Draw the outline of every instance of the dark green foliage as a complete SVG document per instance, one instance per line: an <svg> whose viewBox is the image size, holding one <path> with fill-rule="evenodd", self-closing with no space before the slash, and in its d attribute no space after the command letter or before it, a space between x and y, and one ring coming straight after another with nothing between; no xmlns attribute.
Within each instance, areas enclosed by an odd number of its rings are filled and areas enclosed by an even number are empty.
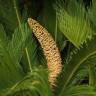
<svg viewBox="0 0 96 96"><path fill-rule="evenodd" d="M10 31L11 32L15 31L14 30L18 25L16 14L14 9L13 0L7 0L9 1L5 0L2 0L4 1L0 0L0 21L4 26L4 27L7 31L6 32L10 37L11 35Z"/></svg>
<svg viewBox="0 0 96 96"><path fill-rule="evenodd" d="M96 0L92 0L92 2L90 0L88 1L92 3L89 3L85 0L0 0L0 96L96 96L96 34ZM27 21L28 17L32 17L34 20L34 18L38 21L39 21L41 25L47 29L53 37L56 42L59 49L60 49L63 67L62 73L58 76L58 80L55 87L52 90L48 81L48 72L47 63L41 47L37 39L32 32L27 23Z"/></svg>

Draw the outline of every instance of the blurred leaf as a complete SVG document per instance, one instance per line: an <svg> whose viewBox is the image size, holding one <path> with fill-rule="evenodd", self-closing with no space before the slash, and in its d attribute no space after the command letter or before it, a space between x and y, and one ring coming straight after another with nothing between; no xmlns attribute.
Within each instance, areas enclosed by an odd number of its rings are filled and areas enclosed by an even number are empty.
<svg viewBox="0 0 96 96"><path fill-rule="evenodd" d="M11 32L16 28L17 24L17 19L16 15L13 4L13 0L0 0L0 22L2 22L7 31L11 31ZM8 34L10 33L8 32L7 32Z"/></svg>

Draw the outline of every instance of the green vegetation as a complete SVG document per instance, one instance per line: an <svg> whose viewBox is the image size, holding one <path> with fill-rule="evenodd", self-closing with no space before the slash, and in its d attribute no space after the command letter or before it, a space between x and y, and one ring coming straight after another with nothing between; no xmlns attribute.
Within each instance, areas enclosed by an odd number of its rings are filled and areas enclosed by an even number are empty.
<svg viewBox="0 0 96 96"><path fill-rule="evenodd" d="M96 0L83 0L0 0L0 96L96 96ZM52 88L51 89L50 84L48 81L48 74L49 74L46 60L43 51L40 44L30 28L28 24L27 19L30 17L38 21L43 27L47 29L54 39L60 51L60 53L62 61L63 68L61 73L58 77L57 79L56 86Z"/></svg>

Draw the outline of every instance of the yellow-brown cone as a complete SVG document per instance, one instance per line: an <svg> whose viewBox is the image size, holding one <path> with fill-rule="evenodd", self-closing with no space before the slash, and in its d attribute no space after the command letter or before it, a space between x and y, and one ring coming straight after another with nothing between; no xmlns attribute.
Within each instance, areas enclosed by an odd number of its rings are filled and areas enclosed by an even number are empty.
<svg viewBox="0 0 96 96"><path fill-rule="evenodd" d="M56 44L52 37L45 28L42 27L37 21L30 18L28 18L28 23L31 29L33 29L33 32L34 34L37 38L40 43L42 48L43 48L44 54L47 60L47 62L49 73L49 81L51 86L55 86L57 76L59 75L62 69L62 67L60 53L57 46L56 45Z"/></svg>

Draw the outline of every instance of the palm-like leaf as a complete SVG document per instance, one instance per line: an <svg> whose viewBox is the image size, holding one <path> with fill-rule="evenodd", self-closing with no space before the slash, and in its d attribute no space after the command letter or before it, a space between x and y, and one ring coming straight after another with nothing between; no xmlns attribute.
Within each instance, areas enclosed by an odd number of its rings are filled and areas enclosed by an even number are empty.
<svg viewBox="0 0 96 96"><path fill-rule="evenodd" d="M91 39L92 35L92 33L93 33L91 28L90 25L90 24L86 16L85 9L82 7L84 6L82 6L75 1L74 0L70 0L68 4L67 9L65 9L63 5L64 5L64 2L61 0L62 2L59 1L58 3L60 4L55 5L55 8L57 12L58 24L58 26L61 31L62 32L63 32L66 37L67 37L69 41L73 43L77 48L79 48L81 44L85 42L87 38Z"/></svg>
<svg viewBox="0 0 96 96"><path fill-rule="evenodd" d="M95 89L96 88L91 86L85 85L81 85L77 86L72 86L70 89L69 87L67 91L66 89L66 91L65 94L66 92L65 96L95 96L96 94ZM63 96L64 96L64 95L63 94Z"/></svg>
<svg viewBox="0 0 96 96"><path fill-rule="evenodd" d="M21 58L20 59L22 52L23 54L23 51L25 47L23 46L26 46L29 41L28 40L28 39L32 33L32 31L28 28L27 24L22 24L22 27L24 31L23 33L23 37L20 29L21 28L17 28L14 33L12 37L12 40L10 41L8 45L8 49L10 52L10 54L13 54L13 58L17 61L19 62ZM20 52L21 52L21 53L20 54Z"/></svg>
<svg viewBox="0 0 96 96"><path fill-rule="evenodd" d="M92 0L92 5L90 9L88 11L88 15L92 23L96 26L96 0Z"/></svg>
<svg viewBox="0 0 96 96"><path fill-rule="evenodd" d="M6 88L6 87L10 86L15 83L22 78L23 74L22 71L19 70L21 70L20 65L16 62L14 60L12 56L14 55L12 54L10 54L9 50L6 48L8 48L7 45L8 45L6 41L5 42L6 38L3 37L5 37L5 33L3 28L1 25L0 28L1 26L0 30L1 28L0 33L1 33L0 36L1 37L0 40L0 75L1 73L0 78L1 78L0 81L0 85L1 85L0 89Z"/></svg>
<svg viewBox="0 0 96 96"><path fill-rule="evenodd" d="M73 52L74 56L73 54L72 58L66 66L65 64L64 77L65 77L63 83L64 85L62 90L61 93L62 94L66 88L66 85L67 87L69 83L72 82L73 75L74 77L76 73L80 66L82 65L86 66L85 65L87 66L87 64L94 64L96 61L95 56L96 58L96 45L95 47L96 38L95 38L91 41L90 41L88 45L85 44L83 48L82 47L79 51L75 51Z"/></svg>
<svg viewBox="0 0 96 96"><path fill-rule="evenodd" d="M0 81L1 86L0 88L6 88L13 85L13 84L17 82L17 81L22 79L24 75L23 69L19 63L20 63L20 60L24 49L26 44L26 40L28 43L28 39L30 35L31 31L29 30L28 29L26 24L21 27L26 31L24 33L24 37L22 37L22 35L18 27L18 30L17 28L13 35L12 41L8 42L6 41L6 37L7 38L2 25L0 27L0 31L1 35L0 36L0 64L1 62L0 67L0 75L1 73L0 78L1 78ZM5 83L2 83L3 82Z"/></svg>
<svg viewBox="0 0 96 96"><path fill-rule="evenodd" d="M51 92L48 80L48 71L41 67L37 68L34 68L32 72L33 73L31 73L26 76L19 82L13 86L11 88L7 89L6 93L1 92L3 93L1 94L4 94L6 96L6 95L13 96L21 96L23 93L24 96L28 96L26 95L31 96L52 96L52 92Z"/></svg>

